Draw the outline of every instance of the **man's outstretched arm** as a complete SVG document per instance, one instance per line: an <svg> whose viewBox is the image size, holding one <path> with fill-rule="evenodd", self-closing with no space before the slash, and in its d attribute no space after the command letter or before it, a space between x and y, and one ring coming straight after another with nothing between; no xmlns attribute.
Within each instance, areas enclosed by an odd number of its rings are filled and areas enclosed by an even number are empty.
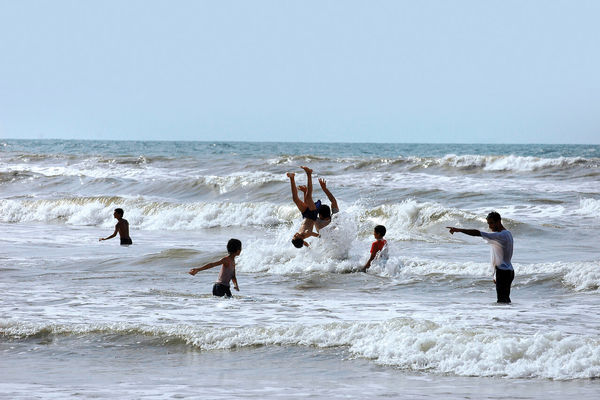
<svg viewBox="0 0 600 400"><path fill-rule="evenodd" d="M445 227L448 228L450 233L453 234L456 232L460 232L466 234L470 236L481 236L481 232L479 230L471 229L466 229L451 227Z"/></svg>

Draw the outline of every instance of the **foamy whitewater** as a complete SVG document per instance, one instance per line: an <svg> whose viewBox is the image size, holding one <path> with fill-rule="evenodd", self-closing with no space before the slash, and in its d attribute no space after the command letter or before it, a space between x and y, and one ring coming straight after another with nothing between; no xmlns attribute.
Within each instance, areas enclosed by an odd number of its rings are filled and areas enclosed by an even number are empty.
<svg viewBox="0 0 600 400"><path fill-rule="evenodd" d="M596 399L600 397L600 262L597 227L600 222L600 145L455 145L58 141L4 140L0 142L0 353L0 397L7 398L374 398L475 398ZM329 203L315 180L323 176L342 209L320 238L310 238L311 248L296 250L289 241L302 220L292 200L286 171L296 172L298 185L307 182L301 164L314 168L315 198ZM497 305L487 244L480 238L448 233L446 225L488 230L484 218L491 209L499 212L514 238L512 305ZM234 236L243 242L243 251L236 264L240 290L230 300L210 295L219 267L190 276L187 270L224 257L226 241ZM374 225L386 225L390 259L375 262L367 274L357 272L368 259ZM117 239L99 242L114 231L113 209L124 208L134 245L121 247Z"/></svg>

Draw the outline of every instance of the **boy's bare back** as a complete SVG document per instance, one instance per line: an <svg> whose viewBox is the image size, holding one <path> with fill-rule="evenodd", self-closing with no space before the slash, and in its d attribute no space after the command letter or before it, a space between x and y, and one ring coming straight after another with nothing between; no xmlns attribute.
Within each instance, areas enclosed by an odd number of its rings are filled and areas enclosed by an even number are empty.
<svg viewBox="0 0 600 400"><path fill-rule="evenodd" d="M125 219L121 219L115 226L115 230L118 231L120 237L125 239L129 238L129 224L127 220Z"/></svg>

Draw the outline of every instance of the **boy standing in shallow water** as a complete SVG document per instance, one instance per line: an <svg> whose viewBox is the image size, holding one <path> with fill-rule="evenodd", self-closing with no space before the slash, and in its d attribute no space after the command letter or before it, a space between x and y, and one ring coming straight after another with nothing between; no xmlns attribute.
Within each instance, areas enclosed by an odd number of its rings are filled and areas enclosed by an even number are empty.
<svg viewBox="0 0 600 400"><path fill-rule="evenodd" d="M373 234L376 240L372 244L371 250L370 251L371 255L369 259L363 268L361 272L365 272L370 267L373 260L374 260L378 253L384 251L384 247L386 246L387 242L384 238L386 232L386 228L382 225L378 225L374 228L374 232Z"/></svg>
<svg viewBox="0 0 600 400"><path fill-rule="evenodd" d="M118 232L120 239L120 245L131 245L132 241L129 235L129 224L127 220L123 218L124 212L122 208L116 208L113 213L114 218L118 220L117 224L115 226L115 230L113 234L105 238L100 238L99 241L109 240L117 235Z"/></svg>
<svg viewBox="0 0 600 400"><path fill-rule="evenodd" d="M298 189L295 182L295 173L289 172L288 171L287 176L290 180L292 195L294 202L302 214L303 220L299 230L293 237L292 244L297 248L310 245L303 239L313 236L318 237L318 233L313 232L313 228L318 215L317 208L312 198L312 169L305 166L300 166L307 173L307 186L302 188L304 195L304 202L298 196Z"/></svg>
<svg viewBox="0 0 600 400"><path fill-rule="evenodd" d="M230 281L233 281L235 290L239 292L239 289L235 273L235 257L240 255L242 248L241 240L235 239L230 239L227 244L227 250L229 255L216 262L209 263L199 268L192 268L188 274L195 275L200 271L212 268L219 265L222 265L218 278L213 287L212 295L221 297L225 296L228 297L232 297L230 289Z"/></svg>

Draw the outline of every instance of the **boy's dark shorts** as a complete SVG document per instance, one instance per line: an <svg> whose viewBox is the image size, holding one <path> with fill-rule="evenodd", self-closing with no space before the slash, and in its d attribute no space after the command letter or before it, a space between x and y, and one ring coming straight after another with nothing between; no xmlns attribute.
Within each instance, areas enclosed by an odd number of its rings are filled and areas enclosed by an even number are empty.
<svg viewBox="0 0 600 400"><path fill-rule="evenodd" d="M315 210L311 210L307 207L305 211L303 212L302 213L302 217L311 220L316 221L318 214L318 212L315 208Z"/></svg>
<svg viewBox="0 0 600 400"><path fill-rule="evenodd" d="M130 238L120 238L120 244L123 245L132 245L132 239Z"/></svg>
<svg viewBox="0 0 600 400"><path fill-rule="evenodd" d="M215 283L213 287L212 294L215 296L223 297L224 296L228 297L232 297L231 290L230 292L230 287L219 283Z"/></svg>

